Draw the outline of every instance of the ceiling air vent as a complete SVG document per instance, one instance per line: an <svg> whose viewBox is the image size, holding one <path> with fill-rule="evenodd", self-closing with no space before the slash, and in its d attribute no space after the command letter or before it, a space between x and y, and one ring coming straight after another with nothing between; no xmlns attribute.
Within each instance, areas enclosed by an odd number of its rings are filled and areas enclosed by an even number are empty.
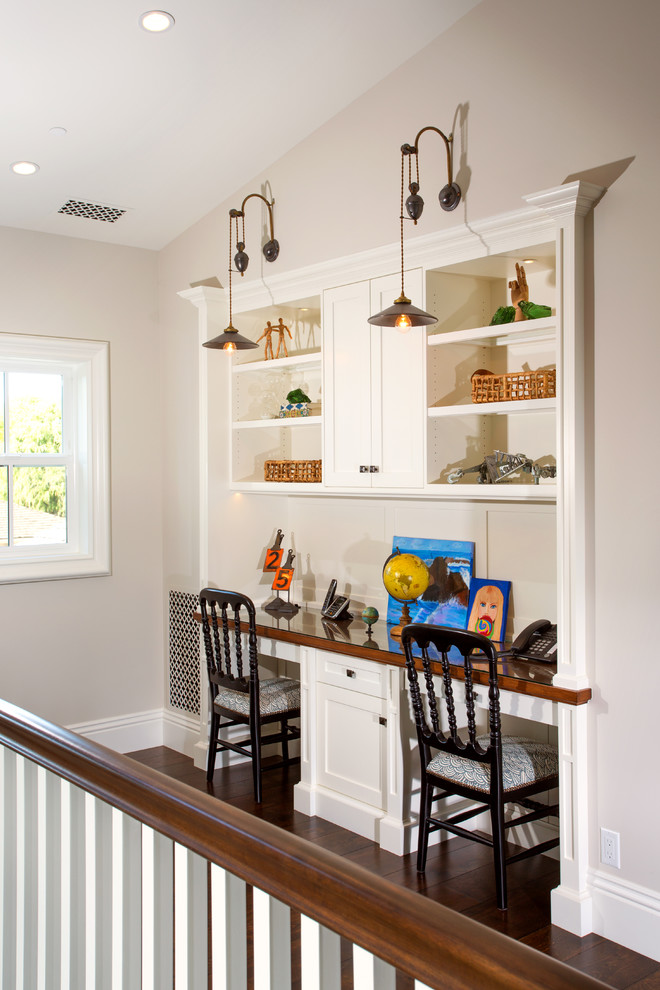
<svg viewBox="0 0 660 990"><path fill-rule="evenodd" d="M128 211L114 207L91 203L82 201L68 200L58 211L58 213L71 215L98 221L114 223Z"/></svg>

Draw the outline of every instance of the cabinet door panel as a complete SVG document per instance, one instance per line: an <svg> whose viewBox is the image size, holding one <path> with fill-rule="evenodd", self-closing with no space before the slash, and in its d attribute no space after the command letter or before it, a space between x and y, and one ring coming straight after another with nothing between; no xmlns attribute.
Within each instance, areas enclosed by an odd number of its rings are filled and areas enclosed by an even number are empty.
<svg viewBox="0 0 660 990"><path fill-rule="evenodd" d="M370 300L368 282L360 282L324 291L323 308L324 360L324 430L323 479L326 486L370 487L371 479L370 473L360 473L360 465L371 464L370 439L370 327L368 323Z"/></svg>
<svg viewBox="0 0 660 990"><path fill-rule="evenodd" d="M372 487L422 488L424 481L423 461L426 418L425 375L426 327L411 328L405 334L392 327L374 327L372 335L371 366L372 401L371 420L372 428L371 437L372 463L378 466L378 472L372 475ZM400 276L388 276L371 281L371 310L376 313L391 305L400 292ZM422 298L422 270L418 269L406 273L406 294L421 308Z"/></svg>
<svg viewBox="0 0 660 990"><path fill-rule="evenodd" d="M319 753L318 784L374 807L384 808L387 730L380 720L384 713L386 702L354 691L318 683L318 729Z"/></svg>

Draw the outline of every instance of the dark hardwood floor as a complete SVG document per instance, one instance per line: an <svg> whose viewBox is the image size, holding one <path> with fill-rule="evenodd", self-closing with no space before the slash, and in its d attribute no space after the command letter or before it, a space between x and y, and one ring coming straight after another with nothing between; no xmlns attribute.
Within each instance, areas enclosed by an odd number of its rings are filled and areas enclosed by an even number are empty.
<svg viewBox="0 0 660 990"><path fill-rule="evenodd" d="M541 855L508 867L509 908L505 915L496 910L491 851L487 848L459 838L429 848L426 875L417 875L414 855L399 857L382 850L373 842L319 818L306 816L293 810L293 787L298 778L298 767L263 774L264 793L262 806L254 804L250 763L217 770L209 791L229 803L338 854L395 883L416 891L530 946L546 953L620 990L660 990L660 963L594 934L580 938L550 924L550 892L559 882L558 863ZM191 759L163 746L128 754L138 761L202 791L207 791L206 772L195 767ZM401 976L397 981L397 990L412 988L412 982Z"/></svg>

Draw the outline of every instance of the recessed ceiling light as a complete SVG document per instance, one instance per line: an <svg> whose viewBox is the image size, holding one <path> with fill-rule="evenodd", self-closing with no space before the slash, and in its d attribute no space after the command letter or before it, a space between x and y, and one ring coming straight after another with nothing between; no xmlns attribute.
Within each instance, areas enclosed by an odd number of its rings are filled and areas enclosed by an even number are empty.
<svg viewBox="0 0 660 990"><path fill-rule="evenodd" d="M11 164L10 167L13 172L22 175L30 175L34 174L39 170L39 166L35 163L27 161L18 161Z"/></svg>
<svg viewBox="0 0 660 990"><path fill-rule="evenodd" d="M535 263L537 259L533 258L527 258L523 259L523 264L527 264L527 265Z"/></svg>
<svg viewBox="0 0 660 990"><path fill-rule="evenodd" d="M165 11L157 10L152 10L142 14L139 20L140 26L145 30L154 33L164 32L171 28L175 22L173 16Z"/></svg>
<svg viewBox="0 0 660 990"><path fill-rule="evenodd" d="M53 136L59 137L67 135L67 129L61 126L54 126L49 129L49 134Z"/></svg>

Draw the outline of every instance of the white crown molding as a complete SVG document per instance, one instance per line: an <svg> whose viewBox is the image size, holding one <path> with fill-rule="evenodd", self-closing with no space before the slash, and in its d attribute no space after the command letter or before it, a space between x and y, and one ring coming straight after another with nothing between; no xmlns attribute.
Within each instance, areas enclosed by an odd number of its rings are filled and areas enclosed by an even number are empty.
<svg viewBox="0 0 660 990"><path fill-rule="evenodd" d="M603 188L583 181L575 181L554 188L523 196L527 205L518 210L424 234L405 242L406 268L436 268L487 255L520 248L555 236L557 223L571 216L585 216L603 194ZM283 305L294 300L322 294L324 289L398 272L400 264L400 246L398 241L379 247L253 280L240 282L233 286L233 310L237 313L274 305ZM177 293L201 309L206 308L210 317L222 300L226 306L226 290L215 287L199 286Z"/></svg>
<svg viewBox="0 0 660 990"><path fill-rule="evenodd" d="M526 202L541 209L556 218L575 216L582 217L586 216L606 191L605 188L580 180L550 189L522 197Z"/></svg>

